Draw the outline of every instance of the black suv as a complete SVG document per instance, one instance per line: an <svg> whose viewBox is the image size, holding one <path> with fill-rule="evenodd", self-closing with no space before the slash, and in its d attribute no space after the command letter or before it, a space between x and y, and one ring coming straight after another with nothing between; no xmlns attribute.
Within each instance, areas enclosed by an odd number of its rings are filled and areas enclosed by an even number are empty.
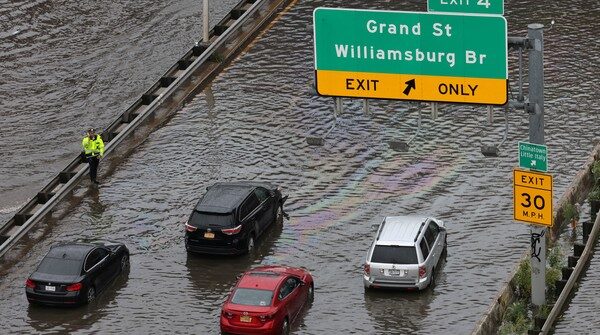
<svg viewBox="0 0 600 335"><path fill-rule="evenodd" d="M266 230L272 223L281 224L284 216L283 205L288 196L282 197L280 190L268 184L253 182L233 182L229 183L217 183L207 188L207 192L197 204L185 225L186 230L185 241L186 250L189 252L209 254L220 254L224 255L248 253L254 248L255 242Z"/></svg>

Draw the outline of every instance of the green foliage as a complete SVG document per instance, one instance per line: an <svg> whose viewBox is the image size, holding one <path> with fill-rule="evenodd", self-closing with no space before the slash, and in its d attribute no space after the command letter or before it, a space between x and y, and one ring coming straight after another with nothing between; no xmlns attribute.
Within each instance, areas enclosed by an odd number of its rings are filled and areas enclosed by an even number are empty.
<svg viewBox="0 0 600 335"><path fill-rule="evenodd" d="M517 300L517 301L513 303L508 307L504 318L507 322L516 323L521 319L523 318L527 319L528 314L528 310L527 306L525 302L521 300Z"/></svg>
<svg viewBox="0 0 600 335"><path fill-rule="evenodd" d="M550 268L546 269L546 277L545 275L546 287L550 296L547 298L552 298L552 299L556 298L559 294L559 293L561 293L556 291L556 281L561 279L562 277L562 272L560 269L554 268Z"/></svg>
<svg viewBox="0 0 600 335"><path fill-rule="evenodd" d="M539 309L536 316L540 317L544 319L547 319L552 309L553 305L544 305L539 308Z"/></svg>
<svg viewBox="0 0 600 335"><path fill-rule="evenodd" d="M216 52L209 56L209 60L214 62L221 63L225 60L225 59L224 55Z"/></svg>
<svg viewBox="0 0 600 335"><path fill-rule="evenodd" d="M596 185L600 184L600 160L597 160L596 162L595 160L591 167L591 171Z"/></svg>
<svg viewBox="0 0 600 335"><path fill-rule="evenodd" d="M596 183L596 184L592 189L588 195L588 199L591 201L600 201L600 182L598 183Z"/></svg>
<svg viewBox="0 0 600 335"><path fill-rule="evenodd" d="M521 262L514 278L515 279L514 283L516 287L516 295L524 299L529 299L531 295L531 269L530 264L528 260Z"/></svg>
<svg viewBox="0 0 600 335"><path fill-rule="evenodd" d="M505 322L503 323L498 332L500 334L526 334L530 326L530 320L528 316L528 310L526 302L519 299L508 307L504 317Z"/></svg>
<svg viewBox="0 0 600 335"><path fill-rule="evenodd" d="M576 207L572 204L568 203L564 206L563 211L563 220L566 222L572 222L570 221L574 219L577 220L579 219L579 214Z"/></svg>
<svg viewBox="0 0 600 335"><path fill-rule="evenodd" d="M565 257L562 249L559 245L555 245L552 249L549 250L547 257L548 265L552 268L559 269L559 270L564 266L565 262Z"/></svg>

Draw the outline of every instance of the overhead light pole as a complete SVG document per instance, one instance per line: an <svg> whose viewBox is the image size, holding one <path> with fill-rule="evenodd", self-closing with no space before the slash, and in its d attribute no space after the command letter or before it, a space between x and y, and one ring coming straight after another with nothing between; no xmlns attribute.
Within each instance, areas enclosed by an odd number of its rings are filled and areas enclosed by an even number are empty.
<svg viewBox="0 0 600 335"><path fill-rule="evenodd" d="M529 56L529 104L528 108L529 114L529 139L530 143L545 145L544 132L544 86L543 63L543 30L544 26L541 24L530 24L528 27L528 38L530 43ZM537 306L541 306L545 304L545 281L546 259L546 227L532 226L531 231L531 259L532 303Z"/></svg>
<svg viewBox="0 0 600 335"><path fill-rule="evenodd" d="M203 43L208 44L209 40L209 0L203 0L203 8L202 12L203 16Z"/></svg>

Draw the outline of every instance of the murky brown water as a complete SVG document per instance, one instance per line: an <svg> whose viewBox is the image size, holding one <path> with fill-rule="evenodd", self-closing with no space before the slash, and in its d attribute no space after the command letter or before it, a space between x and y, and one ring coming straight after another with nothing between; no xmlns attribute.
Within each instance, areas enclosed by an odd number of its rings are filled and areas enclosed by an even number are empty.
<svg viewBox="0 0 600 335"><path fill-rule="evenodd" d="M312 10L319 5L425 11L425 2L340 1L299 1L213 82L214 106L203 92L138 147L111 175L101 175L103 182L98 192L86 185L75 193L82 201L62 218L33 233L46 236L38 242L23 242L19 249L26 250L26 257L11 269L0 281L1 321L11 332L80 333L103 332L166 333L217 333L219 309L238 273L254 265L280 263L310 268L316 280L315 302L294 329L297 334L361 334L442 333L461 334L471 332L529 243L528 226L512 221L512 169L517 163L517 141L527 139L527 117L521 110L510 114L509 137L497 159L484 158L479 152L481 145L500 142L504 124L499 112L493 125L487 125L485 107L444 106L437 121L424 117L422 131L407 153L392 152L386 144L388 140L409 138L415 132L417 109L401 102L373 102L371 118L361 114L362 101L345 101L345 113L324 147L309 147L304 140L308 134L326 131L332 118L332 100L307 94L312 77ZM523 36L528 22L557 23L546 35L546 140L549 147L550 169L554 174L556 200L582 165L600 128L599 109L594 102L599 93L597 32L598 10L584 0L566 3L557 1L506 3L510 36ZM268 180L282 185L290 197L286 208L292 219L262 240L256 257L206 258L188 256L184 251L182 222L207 185L216 181L237 179ZM369 227L386 215L424 213L443 218L449 227L448 257L438 276L436 290L415 294L363 291L360 266L373 235ZM132 268L127 280L120 282L89 307L67 310L28 307L23 290L23 281L53 243L84 237L99 237L122 240L132 249ZM121 78L116 70L107 81L118 80L123 84L116 94L132 100L177 57L166 44L168 30L147 28L157 40L138 45ZM74 107L59 113L55 122L44 127L51 129L74 129L64 143L78 140L78 126L93 119L76 106L91 100L86 106L112 106L114 113L98 108L107 120L127 104L109 93L85 99L92 90L82 79L80 96L70 98ZM2 120L2 141L14 148L2 164L3 189L26 189L24 185L35 184L35 177L24 176L20 184L12 181L17 166L36 177L40 172L39 162L26 153L16 154L28 137ZM139 7L154 24L191 27L195 19L184 6L168 9L147 4ZM127 53L106 45L105 53L97 56L86 80L92 84L110 59ZM125 40L138 24L119 25ZM73 156L77 144L58 150L66 158ZM39 153L57 164L56 150ZM60 95L71 97L71 91L52 86ZM98 36L115 35L108 25ZM185 50L191 42L178 41ZM29 129L39 129L32 120ZM0 86L2 94L12 91ZM10 116L4 103L2 113ZM4 136L5 128L14 135ZM41 97L47 88L39 88Z"/></svg>
<svg viewBox="0 0 600 335"><path fill-rule="evenodd" d="M73 159L73 154L79 150L79 143L85 129L93 126L99 128L106 126L144 92L201 37L202 22L201 13L202 2L197 0L157 1L144 0L132 1L0 0L0 221L5 222L16 209L23 204ZM234 0L211 1L210 22L212 27L239 1Z"/></svg>

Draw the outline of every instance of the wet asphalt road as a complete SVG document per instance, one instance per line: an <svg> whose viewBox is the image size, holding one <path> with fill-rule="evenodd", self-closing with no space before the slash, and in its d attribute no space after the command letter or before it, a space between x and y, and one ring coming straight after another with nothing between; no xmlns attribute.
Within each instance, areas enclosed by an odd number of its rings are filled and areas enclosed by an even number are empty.
<svg viewBox="0 0 600 335"><path fill-rule="evenodd" d="M362 101L346 101L340 123L323 147L307 146L305 136L326 131L332 119L332 99L311 96L307 91L313 75L311 11L319 5L367 8L361 1L300 1L287 11L215 80L210 89L193 98L108 175L101 171L102 185L97 189L85 184L63 205L62 214L34 231L18 248L22 261L3 271L0 287L2 321L11 332L77 333L110 332L156 333L167 332L216 334L220 307L239 273L257 264L287 264L311 269L316 283L315 301L292 330L299 334L335 334L470 333L529 244L528 226L512 221L512 168L517 165L517 141L527 139L527 118L523 111L509 112L509 134L498 158L484 158L479 152L481 145L500 142L504 130L502 115L498 109L493 126L487 124L484 107L444 105L437 121L424 116L423 128L407 154L390 151L387 141L413 136L419 107L401 102L378 101L372 104L373 117L365 117L361 111ZM552 1L541 4L531 1L505 5L510 36L524 36L527 23L558 21L546 35L546 141L549 147L549 169L555 176L555 201L587 158L600 127L598 108L593 102L599 91L597 34L593 28L599 13L583 1L564 2ZM254 255L232 259L187 256L183 246L183 221L208 184L236 179L265 180L281 185L290 196L286 209L292 218L265 237ZM439 271L437 288L417 294L363 291L360 266L373 235L369 227L386 215L427 213L445 220L449 230L447 260ZM28 306L23 291L24 280L54 242L82 238L101 237L125 241L133 253L130 274L88 307L66 311ZM3 123L1 138L15 148L7 160L14 165L2 167L2 189L25 191L40 173L37 159L15 153L29 142ZM154 81L179 55L155 54L167 64L161 69L141 54L147 44L138 46L143 64L128 76L138 82ZM78 141L78 125L94 118L79 121L83 111L74 107L55 121L73 133L63 142ZM425 4L415 1L396 3L372 0L368 8L425 11ZM189 22L196 19L185 8L170 12L163 8L150 13L147 20L159 22L160 17ZM110 95L93 100L95 90L82 84L80 94L100 104L114 104L118 112L128 105ZM25 165L27 174L20 185L3 172ZM134 89L124 85L118 93L133 100L149 83ZM65 158L71 157L77 148L63 147ZM132 85L125 74L121 77L115 73L110 76ZM159 40L150 44L168 50ZM100 55L99 66L111 60ZM73 97L73 104L90 100ZM4 135L6 128L16 133L10 137ZM184 50L192 43L180 41ZM116 113L105 113L106 122ZM147 66L156 72L148 75Z"/></svg>

